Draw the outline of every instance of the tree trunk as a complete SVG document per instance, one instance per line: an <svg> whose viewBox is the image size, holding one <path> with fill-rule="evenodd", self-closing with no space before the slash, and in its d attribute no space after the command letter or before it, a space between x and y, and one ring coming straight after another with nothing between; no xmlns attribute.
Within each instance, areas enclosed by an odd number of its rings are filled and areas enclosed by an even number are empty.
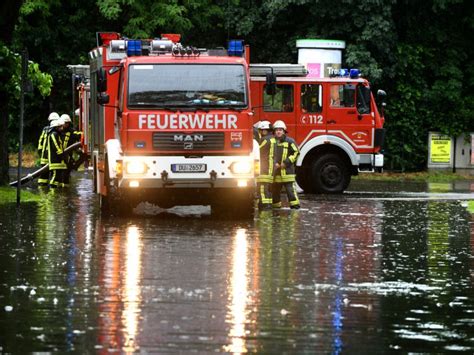
<svg viewBox="0 0 474 355"><path fill-rule="evenodd" d="M6 86L1 84L6 83L11 79L7 73L8 71L2 70L0 77L0 186L9 183L9 167L8 144L8 106L10 93L6 91ZM4 0L0 2L0 45L6 45L7 47L11 44L14 28L19 16L19 10L23 2L24 1L10 0ZM5 57L0 64L5 68L8 61Z"/></svg>
<svg viewBox="0 0 474 355"><path fill-rule="evenodd" d="M2 92L0 92L0 149L0 185L6 185L9 181L9 163L8 140L8 97Z"/></svg>

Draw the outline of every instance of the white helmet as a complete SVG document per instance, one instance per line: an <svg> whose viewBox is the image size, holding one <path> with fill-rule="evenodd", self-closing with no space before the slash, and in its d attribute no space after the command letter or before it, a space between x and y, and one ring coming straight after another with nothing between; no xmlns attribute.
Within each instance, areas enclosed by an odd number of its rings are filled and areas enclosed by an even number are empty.
<svg viewBox="0 0 474 355"><path fill-rule="evenodd" d="M256 121L258 122L254 123L253 127L257 129L259 128L261 121Z"/></svg>
<svg viewBox="0 0 474 355"><path fill-rule="evenodd" d="M58 118L58 119L51 121L50 126L50 128L53 128L58 127L64 125L65 122L64 121L62 118Z"/></svg>
<svg viewBox="0 0 474 355"><path fill-rule="evenodd" d="M62 114L60 117L65 123L69 122L73 122L72 121L69 115L67 114Z"/></svg>
<svg viewBox="0 0 474 355"><path fill-rule="evenodd" d="M48 121L51 121L56 120L60 118L59 114L55 112L51 112L48 117Z"/></svg>
<svg viewBox="0 0 474 355"><path fill-rule="evenodd" d="M286 124L281 120L277 120L273 125L273 130L278 129L276 128L280 128L286 131L287 129Z"/></svg>
<svg viewBox="0 0 474 355"><path fill-rule="evenodd" d="M271 124L270 122L265 120L266 121L261 121L259 127L258 125L258 129L263 130L270 130L271 128Z"/></svg>

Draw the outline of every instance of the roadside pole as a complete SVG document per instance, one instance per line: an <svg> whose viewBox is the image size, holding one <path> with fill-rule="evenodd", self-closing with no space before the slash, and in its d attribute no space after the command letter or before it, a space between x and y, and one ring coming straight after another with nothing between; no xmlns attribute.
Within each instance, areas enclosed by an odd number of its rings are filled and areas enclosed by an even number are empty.
<svg viewBox="0 0 474 355"><path fill-rule="evenodd" d="M20 94L20 111L19 134L19 143L18 160L17 179L19 182L17 185L17 206L21 205L20 204L21 198L21 182L22 164L23 134L24 112L24 98L27 80L28 64L28 52L26 48L22 52L21 67L21 71Z"/></svg>

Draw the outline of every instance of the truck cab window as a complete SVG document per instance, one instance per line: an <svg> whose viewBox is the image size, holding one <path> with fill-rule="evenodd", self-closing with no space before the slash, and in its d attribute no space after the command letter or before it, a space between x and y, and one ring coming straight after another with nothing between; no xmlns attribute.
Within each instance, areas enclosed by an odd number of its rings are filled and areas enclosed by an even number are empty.
<svg viewBox="0 0 474 355"><path fill-rule="evenodd" d="M301 86L301 108L303 112L313 113L317 113L322 112L322 90L321 85L315 84L305 84Z"/></svg>
<svg viewBox="0 0 474 355"><path fill-rule="evenodd" d="M370 100L371 102L371 97L370 88L362 85L357 86L357 109L359 114L365 114L370 113L371 109Z"/></svg>
<svg viewBox="0 0 474 355"><path fill-rule="evenodd" d="M292 112L294 107L293 85L276 85L276 95L266 95L265 85L263 90L264 100L264 112Z"/></svg>
<svg viewBox="0 0 474 355"><path fill-rule="evenodd" d="M330 103L331 107L355 107L355 85L347 84L340 84L336 85L331 85L331 89L330 96L331 99Z"/></svg>

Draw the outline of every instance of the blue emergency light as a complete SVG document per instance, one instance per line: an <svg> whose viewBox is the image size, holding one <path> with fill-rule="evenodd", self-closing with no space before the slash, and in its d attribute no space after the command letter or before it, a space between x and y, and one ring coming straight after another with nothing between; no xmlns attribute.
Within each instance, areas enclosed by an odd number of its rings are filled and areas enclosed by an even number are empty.
<svg viewBox="0 0 474 355"><path fill-rule="evenodd" d="M350 69L350 73L349 75L351 79L354 79L359 78L360 74L360 73L359 69Z"/></svg>
<svg viewBox="0 0 474 355"><path fill-rule="evenodd" d="M228 55L231 56L237 56L242 57L244 51L243 40L230 40L228 43Z"/></svg>
<svg viewBox="0 0 474 355"><path fill-rule="evenodd" d="M127 56L138 56L142 54L142 45L141 40L128 40L127 43Z"/></svg>
<svg viewBox="0 0 474 355"><path fill-rule="evenodd" d="M349 70L345 68L341 69L339 69L339 75L343 77L345 76L349 76Z"/></svg>

